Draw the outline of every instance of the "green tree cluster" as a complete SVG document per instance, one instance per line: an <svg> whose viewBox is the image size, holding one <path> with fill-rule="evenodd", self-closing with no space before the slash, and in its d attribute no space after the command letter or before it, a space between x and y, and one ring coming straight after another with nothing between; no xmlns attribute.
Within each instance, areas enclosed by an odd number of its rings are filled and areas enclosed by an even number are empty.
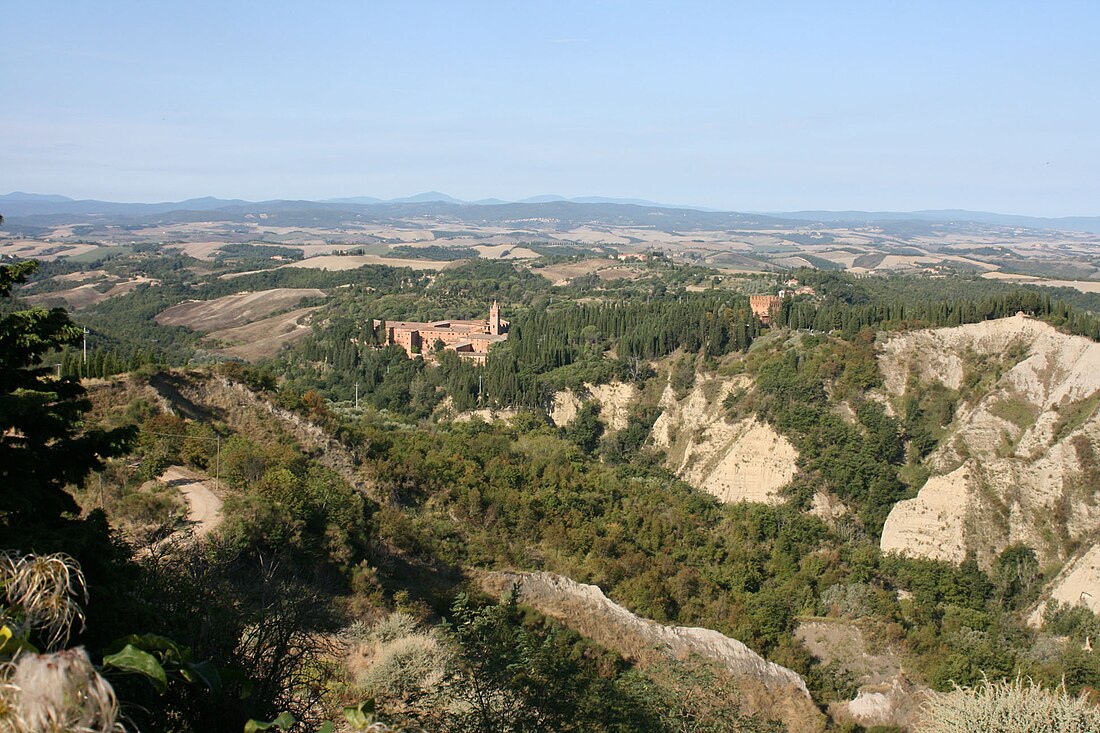
<svg viewBox="0 0 1100 733"><path fill-rule="evenodd" d="M82 414L90 407L83 388L76 379L55 377L51 366L43 363L43 357L82 336L63 309L34 308L10 311L0 316L0 525L12 529L24 523L51 523L79 510L65 489L66 484L81 482L86 474L101 467L103 459L122 452L134 435L132 428L105 430L85 425ZM0 265L0 298L10 298L11 288L32 273L36 263L30 262L17 265Z"/></svg>

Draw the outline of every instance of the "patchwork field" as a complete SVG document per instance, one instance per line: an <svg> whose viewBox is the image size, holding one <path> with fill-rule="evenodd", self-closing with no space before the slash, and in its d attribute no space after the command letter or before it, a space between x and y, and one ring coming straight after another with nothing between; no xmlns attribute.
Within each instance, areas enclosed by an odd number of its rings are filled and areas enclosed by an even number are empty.
<svg viewBox="0 0 1100 733"><path fill-rule="evenodd" d="M304 299L325 297L325 293L318 289L279 288L265 291L240 293L211 300L185 302L162 311L155 319L158 324L169 326L183 326L196 331L209 333L243 326L260 320L297 305Z"/></svg>
<svg viewBox="0 0 1100 733"><path fill-rule="evenodd" d="M734 272L773 272L800 267L848 271L860 275L907 273L931 274L1006 272L1042 277L1047 284L1094 292L1093 280L1100 281L1100 233L994 225L965 221L869 221L862 223L769 218L672 209L651 211L635 207L564 207L559 204L505 211L493 207L413 206L388 209L297 209L293 201L284 206L257 206L255 211L210 211L208 220L195 221L195 211L132 220L91 214L34 223L24 231L0 231L0 258L59 260L90 264L131 253L140 258L157 251L183 253L205 262L220 262L219 251L229 244L247 244L301 251L304 260L287 264L270 248L271 264L339 271L370 265L388 265L438 271L455 265L451 262L409 258L405 247L461 248L483 259L536 259L546 246L558 254L610 258L617 254L660 251L673 260ZM544 274L559 284L595 271L589 263L583 272L545 270ZM87 293L70 293L66 302L84 303L97 297Z"/></svg>
<svg viewBox="0 0 1100 733"><path fill-rule="evenodd" d="M539 268L532 268L532 272L547 278L555 285L560 286L568 285L571 280L575 278L613 268L617 271L631 269L622 267L620 261L608 259L588 259L579 261L554 264ZM629 276L620 273L619 277Z"/></svg>
<svg viewBox="0 0 1100 733"><path fill-rule="evenodd" d="M92 244L71 244L60 242L19 239L17 240L0 241L0 258L38 259L44 261L50 261L58 258L75 256L98 249L98 245Z"/></svg>
<svg viewBox="0 0 1100 733"><path fill-rule="evenodd" d="M1100 293L1100 281L1053 280L1027 275L1022 275L1000 272L989 272L982 275L988 279L994 279L1007 282L1054 287L1072 288L1087 293Z"/></svg>
<svg viewBox="0 0 1100 733"><path fill-rule="evenodd" d="M527 248L514 246L510 244L484 245L474 245L473 247L479 254L481 258L490 259L528 259L537 258L539 254Z"/></svg>
<svg viewBox="0 0 1100 733"><path fill-rule="evenodd" d="M285 346L299 341L310 333L311 314L319 307L314 306L293 310L241 326L213 331L209 335L210 340L218 344L217 352L232 357L253 361L272 356Z"/></svg>
<svg viewBox="0 0 1100 733"><path fill-rule="evenodd" d="M454 266L456 262L460 262L464 260L442 262L438 261L394 258L375 255L330 255L310 258L299 262L289 263L280 267L291 267L328 270L332 271L356 269L365 265L385 265L395 267L406 267L416 270L440 270Z"/></svg>
<svg viewBox="0 0 1100 733"><path fill-rule="evenodd" d="M160 280L139 276L124 280L115 278L95 283L90 283L67 289L27 296L26 300L32 304L47 306L60 305L71 310L79 310L114 297L127 294L142 284L159 285Z"/></svg>

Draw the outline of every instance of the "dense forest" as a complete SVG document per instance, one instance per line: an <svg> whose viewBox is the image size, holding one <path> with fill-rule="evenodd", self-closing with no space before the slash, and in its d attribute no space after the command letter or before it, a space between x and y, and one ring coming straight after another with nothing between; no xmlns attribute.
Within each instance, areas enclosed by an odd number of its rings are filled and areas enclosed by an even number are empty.
<svg viewBox="0 0 1100 733"><path fill-rule="evenodd" d="M480 405L545 408L556 391L612 381L640 381L652 374L647 363L677 353L697 354L711 369L727 354L747 351L762 331L762 323L749 311L746 288L781 290L781 279L718 288L710 278L702 292L675 287L683 275L662 261L653 268L663 279L640 291L635 283L616 290L574 283L569 289L550 289L545 281L502 263L481 263L443 272L430 287L409 292L379 289L353 290L327 306L326 318L300 347L269 366L304 390L313 386L335 400L351 400L357 382L362 396L376 407L423 418L446 396L461 411ZM841 334L851 339L864 329L893 330L957 325L1010 316L1022 311L1072 333L1100 339L1100 318L1041 292L968 277L933 280L913 277L861 278L836 273L801 270L796 273L803 283L814 286L819 296L784 297L776 317L777 324L798 331ZM435 367L419 359L403 364L402 353L380 349L380 336L372 321L484 317L487 302L500 299L512 323L508 341L495 347L486 366L478 367L448 358L435 359Z"/></svg>

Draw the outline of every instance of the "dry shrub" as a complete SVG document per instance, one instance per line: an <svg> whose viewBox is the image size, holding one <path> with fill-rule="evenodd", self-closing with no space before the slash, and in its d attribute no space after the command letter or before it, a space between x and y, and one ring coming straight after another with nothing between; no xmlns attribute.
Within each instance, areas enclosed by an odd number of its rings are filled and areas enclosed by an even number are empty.
<svg viewBox="0 0 1100 733"><path fill-rule="evenodd" d="M78 563L70 557L61 553L49 555L22 555L12 552L1 552L0 560L0 622L10 627L17 637L26 637L33 631L39 631L44 635L50 649L66 644L74 624L83 622L84 616L80 603L87 600L86 582Z"/></svg>
<svg viewBox="0 0 1100 733"><path fill-rule="evenodd" d="M828 587L821 595L820 604L824 613L850 619L856 619L873 615L875 611L876 597L874 589L870 585L859 583L845 585L839 584Z"/></svg>
<svg viewBox="0 0 1100 733"><path fill-rule="evenodd" d="M423 718L438 710L453 655L435 631L424 631L413 616L403 612L394 612L366 630L350 664L358 693L365 699L375 699L379 710L390 716Z"/></svg>
<svg viewBox="0 0 1100 733"><path fill-rule="evenodd" d="M109 733L124 730L118 721L119 709L113 689L96 671L84 650L80 647L49 654L20 654L0 672L0 730L10 733Z"/></svg>
<svg viewBox="0 0 1100 733"><path fill-rule="evenodd" d="M82 647L40 654L26 650L26 643L33 632L41 632L51 650L67 642L74 624L84 622L81 604L87 597L85 579L78 564L65 554L23 555L4 551L0 556L0 625L5 633L0 638L0 648L10 639L17 650L12 658L0 666L0 730L4 733L108 733L120 730L118 702L111 686L95 669Z"/></svg>
<svg viewBox="0 0 1100 733"><path fill-rule="evenodd" d="M1100 710L1084 698L1070 696L1063 686L1052 690L1019 678L1013 681L1005 680L994 682L987 679L979 687L956 687L952 692L932 695L922 708L915 730L919 733L1095 733L1100 730Z"/></svg>

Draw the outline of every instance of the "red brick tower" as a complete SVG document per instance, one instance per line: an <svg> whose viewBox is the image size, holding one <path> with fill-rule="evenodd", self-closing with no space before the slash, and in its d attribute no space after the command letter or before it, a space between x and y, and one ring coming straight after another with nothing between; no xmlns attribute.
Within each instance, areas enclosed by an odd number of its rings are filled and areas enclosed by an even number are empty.
<svg viewBox="0 0 1100 733"><path fill-rule="evenodd" d="M501 328L500 307L498 302L494 300L490 308L489 325L489 332L493 335L501 335Z"/></svg>

